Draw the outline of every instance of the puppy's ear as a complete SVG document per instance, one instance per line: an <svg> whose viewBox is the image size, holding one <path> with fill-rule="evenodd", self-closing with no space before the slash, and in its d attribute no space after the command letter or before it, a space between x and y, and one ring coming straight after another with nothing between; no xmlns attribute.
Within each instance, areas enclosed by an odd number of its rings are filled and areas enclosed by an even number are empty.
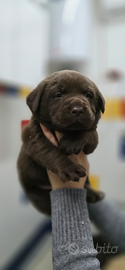
<svg viewBox="0 0 125 270"><path fill-rule="evenodd" d="M98 99L98 103L99 107L102 112L103 114L105 110L105 100L103 96L99 90L98 89L97 95Z"/></svg>
<svg viewBox="0 0 125 270"><path fill-rule="evenodd" d="M33 114L35 114L37 111L39 107L40 102L43 95L44 94L45 86L44 82L42 82L27 96L26 101L26 102Z"/></svg>

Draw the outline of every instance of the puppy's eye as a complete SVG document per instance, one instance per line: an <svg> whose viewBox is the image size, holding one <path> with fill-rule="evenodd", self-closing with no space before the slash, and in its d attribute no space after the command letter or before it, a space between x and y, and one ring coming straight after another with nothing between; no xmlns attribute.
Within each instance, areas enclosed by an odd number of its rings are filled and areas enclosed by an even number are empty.
<svg viewBox="0 0 125 270"><path fill-rule="evenodd" d="M88 92L84 93L84 96L88 98L88 99L92 99L94 96L92 92Z"/></svg>
<svg viewBox="0 0 125 270"><path fill-rule="evenodd" d="M63 94L60 92L56 92L53 97L54 98L58 98L56 99L61 98L62 98Z"/></svg>

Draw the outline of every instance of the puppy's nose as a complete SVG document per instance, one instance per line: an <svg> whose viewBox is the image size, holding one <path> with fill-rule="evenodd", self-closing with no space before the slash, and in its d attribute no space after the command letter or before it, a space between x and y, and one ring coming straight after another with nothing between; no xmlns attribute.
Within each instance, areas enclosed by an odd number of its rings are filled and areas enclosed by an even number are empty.
<svg viewBox="0 0 125 270"><path fill-rule="evenodd" d="M81 104L79 105L73 105L70 109L70 114L73 116L79 117L83 115L83 108Z"/></svg>

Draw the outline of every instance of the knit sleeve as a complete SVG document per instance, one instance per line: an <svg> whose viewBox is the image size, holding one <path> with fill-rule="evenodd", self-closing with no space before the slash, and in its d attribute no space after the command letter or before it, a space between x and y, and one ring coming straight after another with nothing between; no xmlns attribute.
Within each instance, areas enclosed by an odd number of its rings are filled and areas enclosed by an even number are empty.
<svg viewBox="0 0 125 270"><path fill-rule="evenodd" d="M120 251L125 252L125 212L120 211L114 203L106 200L105 199L101 201L96 203L90 203L89 202L88 207L90 218L101 231L104 234L110 239L115 246L118 246L119 250Z"/></svg>
<svg viewBox="0 0 125 270"><path fill-rule="evenodd" d="M50 192L51 203L52 223L52 249L53 269L56 270L100 270L100 264L96 257L97 252L94 248L93 243L91 232L90 224L87 207L86 200L86 189L65 188L56 190Z"/></svg>

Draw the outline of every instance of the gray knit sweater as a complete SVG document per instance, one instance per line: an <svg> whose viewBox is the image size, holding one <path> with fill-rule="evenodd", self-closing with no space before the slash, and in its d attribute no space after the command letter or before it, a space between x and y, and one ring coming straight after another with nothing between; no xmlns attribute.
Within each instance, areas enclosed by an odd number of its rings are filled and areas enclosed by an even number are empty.
<svg viewBox="0 0 125 270"><path fill-rule="evenodd" d="M90 223L88 215L86 200L86 189L75 189L66 188L62 189L55 190L50 192L51 201L52 217L52 247L53 269L56 270L100 270L100 264L96 257L97 252L94 248L91 233Z"/></svg>
<svg viewBox="0 0 125 270"><path fill-rule="evenodd" d="M115 246L117 246L119 252L124 252L125 254L125 212L118 209L115 203L108 201L105 199L101 201L100 202L88 204L88 207L90 218L105 236L111 241L113 246L115 251Z"/></svg>
<svg viewBox="0 0 125 270"><path fill-rule="evenodd" d="M52 244L53 248L52 252L53 262L53 270L60 270L100 270L100 263L96 258L97 252L94 248L91 233L89 216L88 215L88 210L91 219L96 225L105 235L109 235L111 240L114 245L118 246L120 251L125 252L125 212L119 211L114 204L105 200L96 203L86 204L86 189L77 189L63 188L65 189L60 189L50 192L51 203L52 213Z"/></svg>

